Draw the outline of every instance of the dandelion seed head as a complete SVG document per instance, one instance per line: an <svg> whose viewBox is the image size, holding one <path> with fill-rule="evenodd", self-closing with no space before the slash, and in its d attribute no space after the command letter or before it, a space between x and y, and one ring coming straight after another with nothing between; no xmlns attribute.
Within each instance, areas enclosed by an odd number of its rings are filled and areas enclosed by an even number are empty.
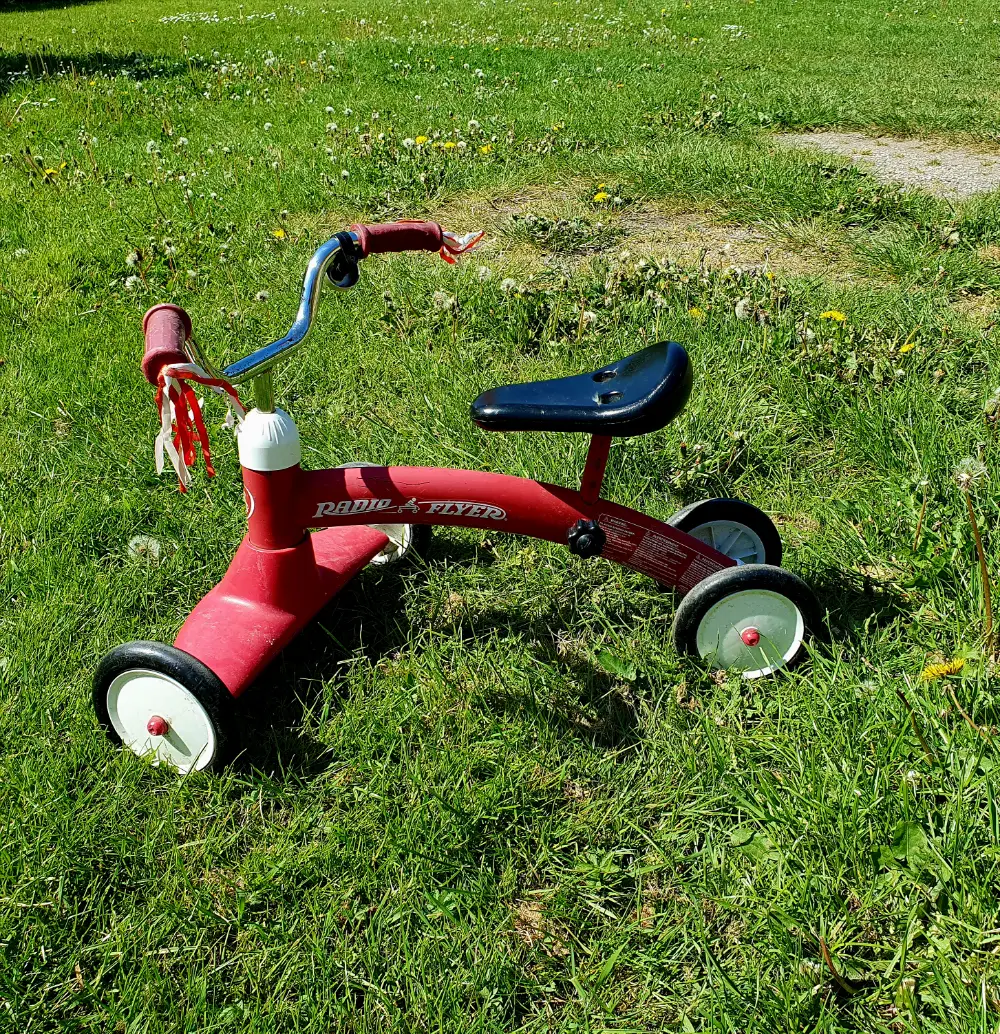
<svg viewBox="0 0 1000 1034"><path fill-rule="evenodd" d="M962 492L971 492L985 481L988 475L987 467L983 462L973 457L965 457L957 464L953 473L953 479Z"/></svg>

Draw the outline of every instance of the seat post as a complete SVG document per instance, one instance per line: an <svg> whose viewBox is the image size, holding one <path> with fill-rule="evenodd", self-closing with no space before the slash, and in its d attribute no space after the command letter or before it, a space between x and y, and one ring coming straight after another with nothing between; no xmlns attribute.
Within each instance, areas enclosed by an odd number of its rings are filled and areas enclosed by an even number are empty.
<svg viewBox="0 0 1000 1034"><path fill-rule="evenodd" d="M612 436L594 435L591 439L581 482L581 495L586 503L593 504L599 499L612 440Z"/></svg>

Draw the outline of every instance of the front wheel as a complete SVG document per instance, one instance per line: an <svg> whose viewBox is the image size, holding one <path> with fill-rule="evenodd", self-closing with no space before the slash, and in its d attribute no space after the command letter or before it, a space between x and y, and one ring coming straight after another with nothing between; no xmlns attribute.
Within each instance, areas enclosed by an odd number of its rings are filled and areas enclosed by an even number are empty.
<svg viewBox="0 0 1000 1034"><path fill-rule="evenodd" d="M726 498L713 498L692 503L676 513L666 523L688 534L740 564L765 564L780 566L782 558L782 545L779 533L768 515L752 505L741 500Z"/></svg>
<svg viewBox="0 0 1000 1034"><path fill-rule="evenodd" d="M819 605L812 591L800 578L785 569L768 565L749 564L718 571L697 584L678 604L672 628L674 647L683 655L699 657L716 669L741 672L748 679L760 678L791 667L804 657L806 640L822 631L822 620Z"/></svg>
<svg viewBox="0 0 1000 1034"><path fill-rule="evenodd" d="M164 763L181 773L218 768L235 753L237 738L232 712L234 699L220 679L200 660L175 647L151 641L135 641L115 648L103 658L96 673L93 688L93 703L98 720L111 740L141 756L151 756L155 764Z"/></svg>

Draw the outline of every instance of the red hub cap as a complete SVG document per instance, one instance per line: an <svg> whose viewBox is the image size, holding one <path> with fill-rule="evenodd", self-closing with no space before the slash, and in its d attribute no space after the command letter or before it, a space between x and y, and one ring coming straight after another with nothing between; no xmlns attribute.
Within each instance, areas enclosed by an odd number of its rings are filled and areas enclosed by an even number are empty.
<svg viewBox="0 0 1000 1034"><path fill-rule="evenodd" d="M755 647L759 644L760 638L759 630L754 627L748 627L741 632L740 636L743 643L749 647Z"/></svg>
<svg viewBox="0 0 1000 1034"><path fill-rule="evenodd" d="M153 715L147 723L147 731L150 735L157 736L163 736L168 731L169 726L165 719L157 715Z"/></svg>

